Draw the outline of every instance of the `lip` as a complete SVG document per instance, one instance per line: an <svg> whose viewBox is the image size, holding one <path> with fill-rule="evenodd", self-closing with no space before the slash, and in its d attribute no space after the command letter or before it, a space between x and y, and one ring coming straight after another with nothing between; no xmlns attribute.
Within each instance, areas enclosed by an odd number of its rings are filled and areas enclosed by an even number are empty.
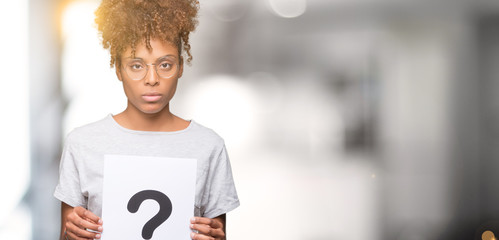
<svg viewBox="0 0 499 240"><path fill-rule="evenodd" d="M147 102L156 102L160 100L162 96L161 94L157 93L147 93L142 95L142 99L146 101Z"/></svg>

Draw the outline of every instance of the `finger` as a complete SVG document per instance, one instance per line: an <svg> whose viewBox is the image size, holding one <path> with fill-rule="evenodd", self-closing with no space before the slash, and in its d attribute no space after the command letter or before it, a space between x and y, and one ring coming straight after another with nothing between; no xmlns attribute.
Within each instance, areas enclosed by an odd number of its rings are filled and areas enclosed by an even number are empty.
<svg viewBox="0 0 499 240"><path fill-rule="evenodd" d="M67 233L71 233L70 234L80 238L87 239L99 239L100 237L100 233L96 233L88 231L84 229L82 229L70 222L69 221L66 225L66 227Z"/></svg>
<svg viewBox="0 0 499 240"><path fill-rule="evenodd" d="M81 218L76 214L72 215L74 216L68 217L68 222L70 222L77 227L81 229L89 229L97 232L101 232L103 231L103 227L92 222L90 222L86 219Z"/></svg>
<svg viewBox="0 0 499 240"><path fill-rule="evenodd" d="M215 238L207 236L201 234L191 233L191 239L196 240L215 240Z"/></svg>
<svg viewBox="0 0 499 240"><path fill-rule="evenodd" d="M68 216L68 220L80 228L85 229L89 229L98 232L102 232L103 230L102 224L102 220L99 219L97 224L93 221L96 219L92 217L91 215L95 216L94 214L87 210L80 207L81 209L76 210L76 207L75 210L75 214ZM94 219L87 217L85 216L90 216Z"/></svg>
<svg viewBox="0 0 499 240"><path fill-rule="evenodd" d="M194 224L205 224L210 226L213 228L222 228L223 226L221 222L213 220L214 219L203 217L194 217L192 218L191 219L191 223Z"/></svg>
<svg viewBox="0 0 499 240"><path fill-rule="evenodd" d="M218 238L222 238L224 237L224 233L222 229L221 228L215 229L210 227L210 226L202 224L191 224L191 229L195 230L200 234Z"/></svg>
<svg viewBox="0 0 499 240"><path fill-rule="evenodd" d="M71 232L67 232L66 235L68 240L93 240L89 238L82 238L77 236Z"/></svg>
<svg viewBox="0 0 499 240"><path fill-rule="evenodd" d="M98 233L89 232L89 231L82 229L70 222L67 222L66 225L66 232L70 237L70 239L98 239L100 238L100 234Z"/></svg>
<svg viewBox="0 0 499 240"><path fill-rule="evenodd" d="M94 223L102 225L102 220L96 215L90 211L82 207L78 207L80 206L76 207L75 206L74 211L82 218L87 219Z"/></svg>

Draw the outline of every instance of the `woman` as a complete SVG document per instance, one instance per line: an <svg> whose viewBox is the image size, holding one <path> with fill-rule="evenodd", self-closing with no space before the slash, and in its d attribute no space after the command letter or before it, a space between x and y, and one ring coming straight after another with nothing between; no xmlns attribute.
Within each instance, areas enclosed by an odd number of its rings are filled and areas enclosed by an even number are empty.
<svg viewBox="0 0 499 240"><path fill-rule="evenodd" d="M111 66L115 66L117 78L122 82L127 99L127 109L116 115L110 115L101 120L73 130L67 137L61 160L59 182L53 195L61 201L61 239L99 239L105 225L100 217L102 212L102 193L103 161L105 154L115 154L185 158L196 158L198 163L194 212L195 217L191 219L191 239L225 239L226 213L240 205L233 181L230 165L223 140L214 132L193 121L187 121L171 113L169 105L176 91L177 83L183 72L183 51L188 57L188 63L192 60L189 41L189 33L193 31L197 23L198 2L190 0L104 0L96 11L96 22L102 37L103 46L111 51Z"/></svg>

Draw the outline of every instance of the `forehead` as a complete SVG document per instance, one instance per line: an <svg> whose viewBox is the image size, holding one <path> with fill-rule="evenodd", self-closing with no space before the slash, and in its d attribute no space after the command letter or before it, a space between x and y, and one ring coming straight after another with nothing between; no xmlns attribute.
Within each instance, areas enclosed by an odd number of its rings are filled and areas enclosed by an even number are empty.
<svg viewBox="0 0 499 240"><path fill-rule="evenodd" d="M124 51L123 57L128 58L128 57L133 58L141 58L146 60L149 59L153 60L164 56L169 55L179 58L179 54L178 47L171 43L155 39L151 39L150 44L151 48L149 49L146 45L144 41L141 41L139 45L138 43L135 48L135 56L132 56L132 50L129 46L125 52Z"/></svg>

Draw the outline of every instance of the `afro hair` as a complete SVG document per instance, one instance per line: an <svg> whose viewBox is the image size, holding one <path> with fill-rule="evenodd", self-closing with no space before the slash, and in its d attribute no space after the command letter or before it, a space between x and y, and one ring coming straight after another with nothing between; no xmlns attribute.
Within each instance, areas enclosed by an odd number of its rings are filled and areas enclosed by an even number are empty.
<svg viewBox="0 0 499 240"><path fill-rule="evenodd" d="M109 49L111 57L110 63L111 67L120 62L121 54L125 52L129 46L132 50L132 55L135 55L135 47L143 40L149 50L151 49L150 38L158 39L164 42L173 44L178 47L180 56L183 48L188 57L187 61L189 64L192 60L192 56L190 51L189 36L190 32L194 31L198 22L197 17L199 6L198 0L103 0L98 8L95 12L96 17L95 22L101 38L102 44L105 49Z"/></svg>

